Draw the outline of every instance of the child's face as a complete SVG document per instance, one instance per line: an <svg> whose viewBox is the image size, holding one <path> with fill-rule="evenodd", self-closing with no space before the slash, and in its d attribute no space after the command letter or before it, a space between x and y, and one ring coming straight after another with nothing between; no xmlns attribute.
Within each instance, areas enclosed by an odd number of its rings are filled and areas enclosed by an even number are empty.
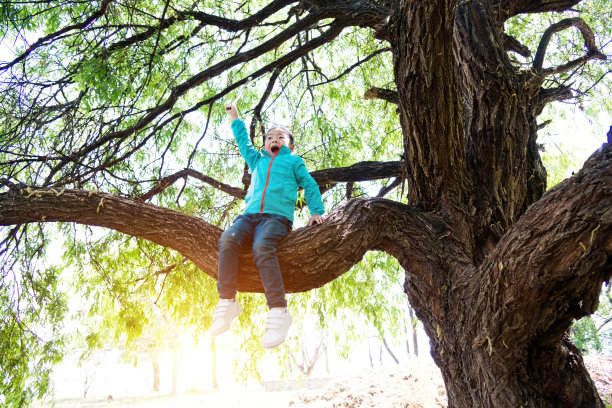
<svg viewBox="0 0 612 408"><path fill-rule="evenodd" d="M277 154L282 146L285 145L293 152L294 146L291 142L289 134L285 130L281 128L273 128L269 130L265 137L264 150L273 155Z"/></svg>

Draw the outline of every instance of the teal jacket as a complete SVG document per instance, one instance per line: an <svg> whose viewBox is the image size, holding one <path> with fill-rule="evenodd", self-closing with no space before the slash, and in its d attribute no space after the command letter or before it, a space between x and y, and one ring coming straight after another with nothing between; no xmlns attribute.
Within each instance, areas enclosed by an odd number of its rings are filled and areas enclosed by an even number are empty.
<svg viewBox="0 0 612 408"><path fill-rule="evenodd" d="M260 152L255 149L248 136L245 124L242 120L237 119L232 122L231 127L241 153L252 173L251 182L245 199L246 205L245 214L256 213L268 213L282 215L293 221L298 188L302 187L305 192L305 198L311 214L317 214L321 215L325 212L318 185L307 170L302 158L292 155L289 147L283 146L275 156L264 150Z"/></svg>

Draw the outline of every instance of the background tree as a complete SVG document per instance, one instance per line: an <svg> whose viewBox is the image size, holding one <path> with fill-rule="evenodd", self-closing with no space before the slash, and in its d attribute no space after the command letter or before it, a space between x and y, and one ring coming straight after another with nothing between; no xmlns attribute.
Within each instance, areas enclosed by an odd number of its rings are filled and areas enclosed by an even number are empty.
<svg viewBox="0 0 612 408"><path fill-rule="evenodd" d="M35 263L44 254L50 221L101 226L175 250L158 275L137 269L131 279L107 279L108 289L129 316L145 316L129 290L139 278L163 295L175 283L181 296L167 306L185 315L201 300L195 286L212 286L199 271L216 276L216 241L244 195L250 179L229 136L216 125L226 123L222 106L246 87L239 106L248 117L253 140L269 125L282 120L299 136L298 144L332 211L324 225L292 232L278 250L288 291L301 293L337 279L373 249L395 257L405 272L404 289L431 342L431 354L443 373L450 407L501 406L603 406L576 347L564 336L573 320L596 310L601 284L611 277L612 148L609 143L592 156L579 173L545 193L546 175L537 146L538 117L548 103L583 96L609 81L610 66L603 51L611 37L607 2L571 0L473 1L297 1L194 3L179 0L132 2L103 0L99 3L62 1L35 3L4 2L0 9L4 43L17 49L0 67L2 78L0 140L1 185L0 224L6 226L2 243L2 312L14 323L3 323L3 353L17 356L14 367L3 360L4 382L27 377L29 362L57 358L58 352L46 347L27 325L43 309L54 327L61 322L61 296L52 288L58 272ZM252 292L262 291L252 260L244 253L238 290ZM76 251L83 251L83 242L98 240L97 231L62 225ZM530 15L568 10L566 14L545 14L551 24L534 31ZM24 400L22 383L8 385L10 404ZM138 247L145 241L114 237L106 246ZM380 198L401 184L401 200ZM103 243L79 254L81 260L105 249ZM41 347L38 353L26 355L25 341ZM382 98L385 103L362 100L365 90L367 98Z"/></svg>

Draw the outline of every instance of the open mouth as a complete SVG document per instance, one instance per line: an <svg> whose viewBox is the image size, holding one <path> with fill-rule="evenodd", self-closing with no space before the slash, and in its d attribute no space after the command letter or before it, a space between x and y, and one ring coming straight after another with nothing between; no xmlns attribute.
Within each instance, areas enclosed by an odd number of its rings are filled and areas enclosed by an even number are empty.
<svg viewBox="0 0 612 408"><path fill-rule="evenodd" d="M276 153L281 149L277 146L274 146L271 148L271 152L275 154Z"/></svg>

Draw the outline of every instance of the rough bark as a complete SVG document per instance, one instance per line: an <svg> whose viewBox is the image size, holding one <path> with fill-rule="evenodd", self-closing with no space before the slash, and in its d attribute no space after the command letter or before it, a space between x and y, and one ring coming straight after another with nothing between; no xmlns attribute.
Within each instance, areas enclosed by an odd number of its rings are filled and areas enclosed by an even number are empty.
<svg viewBox="0 0 612 408"><path fill-rule="evenodd" d="M39 189L14 187L7 193L0 194L0 225L10 225L34 222L72 222L110 228L132 236L146 239L179 252L210 276L216 278L218 250L216 244L223 230L198 218L179 212L134 200L99 192L76 190ZM295 230L283 242L278 249L285 285L288 292L305 291L322 285L340 276L361 260L366 251L373 249L383 249L387 240L399 240L402 233L407 235L401 239L403 246L411 242L423 252L429 249L418 243L419 239L433 240L434 236L427 234L431 229L440 233L446 229L438 218L393 201L382 199L354 199L331 213L324 224ZM262 292L263 288L250 253L242 253L239 274L239 291Z"/></svg>
<svg viewBox="0 0 612 408"><path fill-rule="evenodd" d="M465 242L471 245L470 225L466 222L465 205L471 185L466 173L464 137L462 132L456 82L454 72L455 66L452 49L452 37L455 2L450 0L433 2L399 1L391 20L389 41L392 47L395 80L400 101L399 106L400 120L404 136L404 145L409 185L408 196L410 204L428 211L438 211L453 224L455 233Z"/></svg>
<svg viewBox="0 0 612 408"><path fill-rule="evenodd" d="M399 1L391 19L388 39L394 55L394 72L398 91L400 120L403 130L409 178L409 201L413 206L437 213L449 229L442 255L431 254L432 263L422 264L422 259L408 259L391 250L406 271L405 291L431 340L432 355L442 371L446 383L450 407L508 407L603 406L575 348L563 337L573 320L594 311L602 282L610 279L611 190L607 185L610 175L610 145L597 154L581 173L540 198L545 190L546 175L536 147L537 116L543 107L540 96L544 73L516 71L506 55L502 21L510 14L525 9L555 9L569 2L517 2L507 14L490 1L437 1L429 2ZM560 379L559 372L567 373L567 378ZM431 277L426 283L417 278ZM423 272L432 267L432 274Z"/></svg>

